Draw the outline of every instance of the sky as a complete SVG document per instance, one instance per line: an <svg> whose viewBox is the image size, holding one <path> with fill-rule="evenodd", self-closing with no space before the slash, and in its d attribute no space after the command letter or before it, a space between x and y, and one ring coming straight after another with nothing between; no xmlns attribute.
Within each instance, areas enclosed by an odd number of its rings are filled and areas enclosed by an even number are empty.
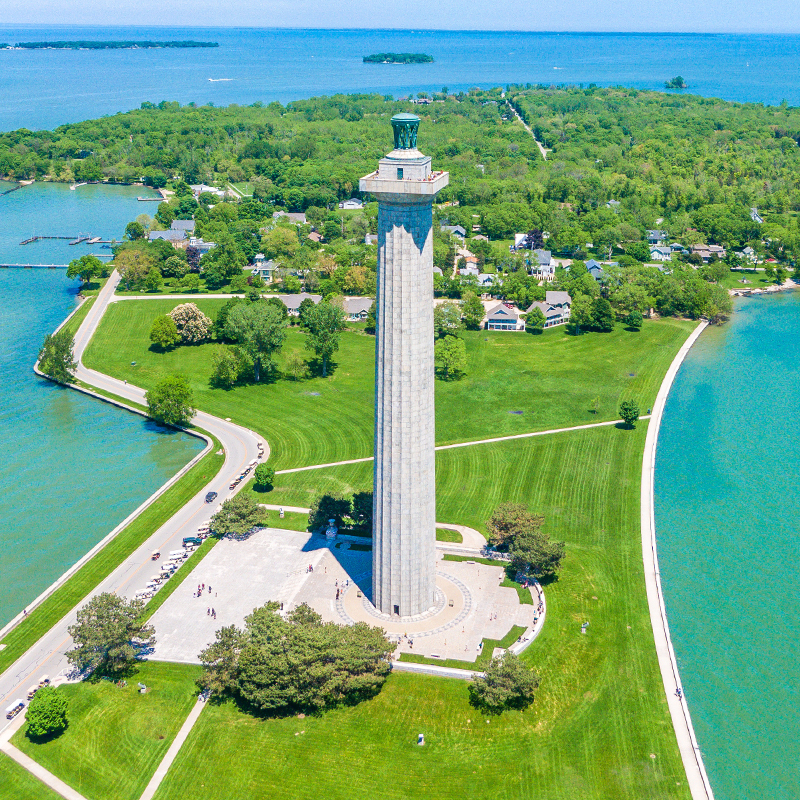
<svg viewBox="0 0 800 800"><path fill-rule="evenodd" d="M327 0L145 0L83 0L78 4L71 0L0 0L0 23L11 24L152 25L320 28L377 28L475 30L790 33L800 33L800 3L796 0L691 0L506 0L498 3L485 0L398 0L348 0L338 3Z"/></svg>

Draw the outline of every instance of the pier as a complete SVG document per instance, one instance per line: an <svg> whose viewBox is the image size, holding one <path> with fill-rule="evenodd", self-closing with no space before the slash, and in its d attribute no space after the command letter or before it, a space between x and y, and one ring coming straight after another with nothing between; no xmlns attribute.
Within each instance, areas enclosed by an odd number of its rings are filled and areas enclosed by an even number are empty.
<svg viewBox="0 0 800 800"><path fill-rule="evenodd" d="M81 243L94 244L115 244L115 240L103 240L101 237L90 234L80 233L76 235L34 235L20 242L20 245L26 245L37 241L46 240L69 240L69 245L76 245Z"/></svg>
<svg viewBox="0 0 800 800"><path fill-rule="evenodd" d="M43 240L53 240L58 239L73 240L77 238L75 235L64 236L58 235L34 235L20 242L20 245L26 245L36 241Z"/></svg>

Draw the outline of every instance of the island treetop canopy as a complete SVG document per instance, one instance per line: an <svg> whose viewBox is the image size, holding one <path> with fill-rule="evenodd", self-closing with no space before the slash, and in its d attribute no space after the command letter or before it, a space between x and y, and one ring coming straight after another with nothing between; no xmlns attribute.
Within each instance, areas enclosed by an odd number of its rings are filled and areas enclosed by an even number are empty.
<svg viewBox="0 0 800 800"><path fill-rule="evenodd" d="M395 149L416 149L417 145L417 132L420 121L419 117L410 113L404 112L394 115L391 119L391 124L393 128L394 136L394 145Z"/></svg>

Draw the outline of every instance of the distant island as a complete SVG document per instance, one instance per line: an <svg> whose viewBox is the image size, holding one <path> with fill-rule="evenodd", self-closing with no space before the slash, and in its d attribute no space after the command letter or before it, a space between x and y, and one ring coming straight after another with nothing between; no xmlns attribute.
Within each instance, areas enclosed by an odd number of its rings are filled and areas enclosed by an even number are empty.
<svg viewBox="0 0 800 800"><path fill-rule="evenodd" d="M85 41L21 42L11 46L5 44L6 48L11 47L19 49L140 49L165 48L203 48L218 47L219 43L213 42L183 41L99 41L91 40Z"/></svg>
<svg viewBox="0 0 800 800"><path fill-rule="evenodd" d="M419 53L379 53L363 57L363 63L370 63L407 64L418 63L430 63L434 61L433 57L427 54Z"/></svg>
<svg viewBox="0 0 800 800"><path fill-rule="evenodd" d="M681 76L677 76L669 81L665 82L665 88L670 89L683 89L688 88L688 84L686 84L684 80Z"/></svg>

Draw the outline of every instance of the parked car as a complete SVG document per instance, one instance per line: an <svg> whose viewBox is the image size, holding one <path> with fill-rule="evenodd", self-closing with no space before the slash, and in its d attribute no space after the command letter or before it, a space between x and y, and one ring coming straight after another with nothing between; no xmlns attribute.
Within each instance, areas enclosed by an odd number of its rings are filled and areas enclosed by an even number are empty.
<svg viewBox="0 0 800 800"><path fill-rule="evenodd" d="M16 699L11 705L7 707L6 712L6 719L12 719L18 715L25 707L25 702L21 699Z"/></svg>
<svg viewBox="0 0 800 800"><path fill-rule="evenodd" d="M214 501L217 497L217 492L211 491L209 492L208 492L205 498L205 503L210 503Z"/></svg>
<svg viewBox="0 0 800 800"><path fill-rule="evenodd" d="M190 536L191 537L183 537L183 546L185 547L189 545L198 545L202 544L202 539L198 537L194 537Z"/></svg>

